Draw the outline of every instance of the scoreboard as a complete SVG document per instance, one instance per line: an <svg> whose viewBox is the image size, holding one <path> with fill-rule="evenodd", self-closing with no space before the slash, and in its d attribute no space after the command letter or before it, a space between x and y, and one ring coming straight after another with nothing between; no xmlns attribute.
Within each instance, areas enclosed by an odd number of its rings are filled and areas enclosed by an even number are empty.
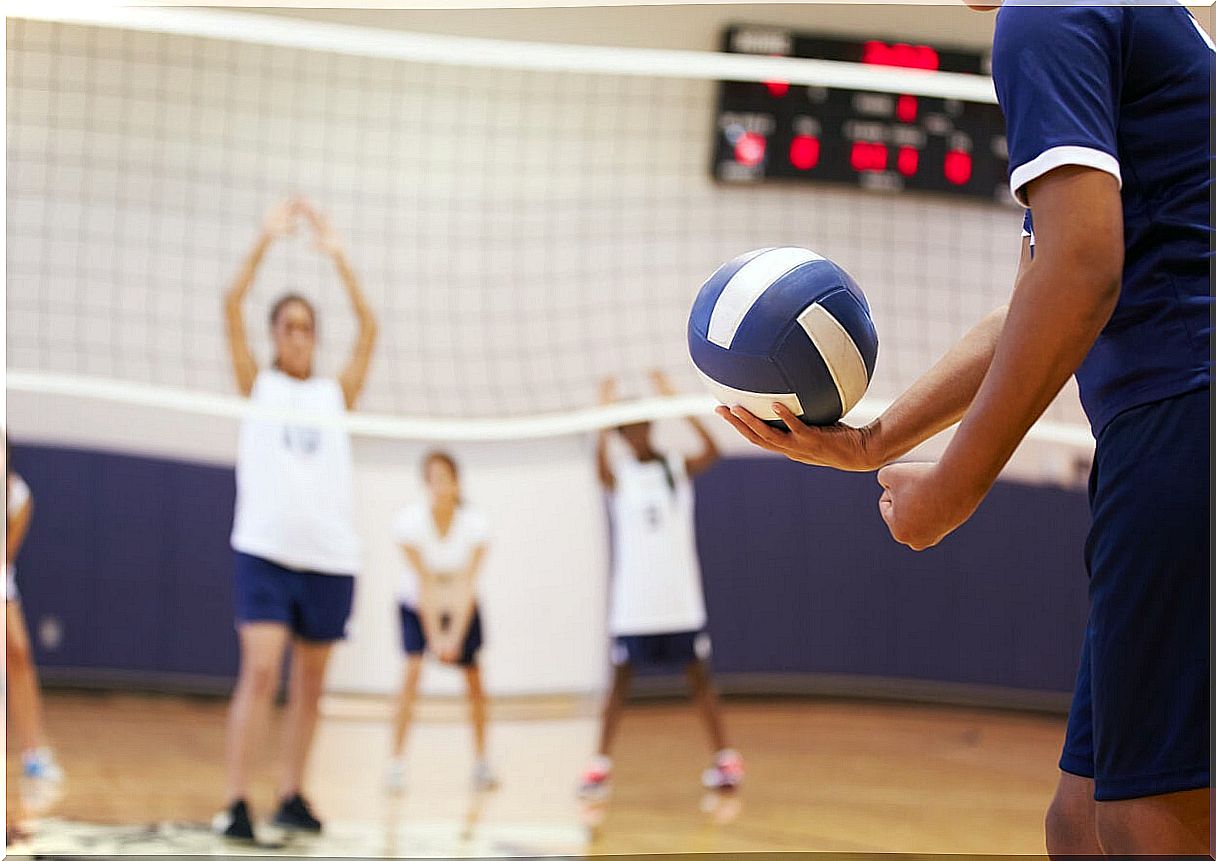
<svg viewBox="0 0 1216 861"><path fill-rule="evenodd" d="M724 81L719 84L712 171L718 181L733 184L796 180L836 183L885 192L918 191L948 193L1012 204L1007 183L1008 155L1002 114L999 105L956 99L796 85L776 80L761 83ZM853 39L777 30L770 27L731 26L724 32L723 49L728 52L830 60L867 66L890 67L981 75L990 73L990 57L983 53L873 38Z"/></svg>

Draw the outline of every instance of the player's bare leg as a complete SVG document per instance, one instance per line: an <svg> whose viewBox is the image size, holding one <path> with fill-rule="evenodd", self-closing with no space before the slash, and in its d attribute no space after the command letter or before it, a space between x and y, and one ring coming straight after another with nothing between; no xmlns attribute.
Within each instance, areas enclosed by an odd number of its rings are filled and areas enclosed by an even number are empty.
<svg viewBox="0 0 1216 861"><path fill-rule="evenodd" d="M1098 842L1093 780L1061 771L1055 794L1045 816L1045 832L1047 851L1052 858L1062 858L1079 855L1101 855L1103 850Z"/></svg>
<svg viewBox="0 0 1216 861"><path fill-rule="evenodd" d="M325 674L332 647L328 642L320 643L297 638L293 644L287 708L284 720L283 756L280 773L279 790L280 798L288 798L300 792L319 715L319 702L322 694Z"/></svg>
<svg viewBox="0 0 1216 861"><path fill-rule="evenodd" d="M603 708L599 743L596 757L583 774L579 791L580 796L588 800L596 800L606 795L611 778L612 765L611 752L617 729L632 680L632 669L627 663L614 667L611 690Z"/></svg>
<svg viewBox="0 0 1216 861"><path fill-rule="evenodd" d="M744 774L742 759L738 752L729 747L722 719L720 703L712 681L711 671L707 661L700 658L687 666L687 674L691 685L693 697L707 729L714 755L714 763L702 774L702 784L710 789L733 789L741 784Z"/></svg>
<svg viewBox="0 0 1216 861"><path fill-rule="evenodd" d="M385 787L390 792L399 792L405 788L405 771L404 754L408 732L412 723L424 661L422 654L412 655L407 654L402 684L396 700L393 719L391 750L391 760L385 776Z"/></svg>
<svg viewBox="0 0 1216 861"><path fill-rule="evenodd" d="M489 765L486 754L487 705L479 668L475 663L464 670L469 706L470 719L473 731L475 752L476 757L473 778L474 787L478 789L491 789L497 786L497 779Z"/></svg>
<svg viewBox="0 0 1216 861"><path fill-rule="evenodd" d="M1209 852L1210 804L1210 789L1198 789L1140 798L1096 803L1096 821L1098 841L1108 855L1147 855L1152 854L1203 855Z"/></svg>
<svg viewBox="0 0 1216 861"><path fill-rule="evenodd" d="M239 673L228 715L227 747L228 797L230 803L243 799L248 789L250 767L255 751L262 749L272 700L277 690L282 659L290 636L286 627L277 623L252 622L241 625L239 632L241 653Z"/></svg>

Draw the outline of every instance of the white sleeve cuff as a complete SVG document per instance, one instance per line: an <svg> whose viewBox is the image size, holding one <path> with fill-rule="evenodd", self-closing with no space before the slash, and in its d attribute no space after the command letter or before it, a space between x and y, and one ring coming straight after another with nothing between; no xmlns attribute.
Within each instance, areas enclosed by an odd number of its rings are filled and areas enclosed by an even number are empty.
<svg viewBox="0 0 1216 861"><path fill-rule="evenodd" d="M1020 192L1028 183L1059 167L1067 165L1076 165L1094 168L1108 173L1115 177L1121 190L1122 184L1120 165L1116 157L1097 149L1083 146L1059 146L1048 149L1030 161L1015 168L1012 172L1010 180L1010 187L1014 198L1021 206L1030 207Z"/></svg>

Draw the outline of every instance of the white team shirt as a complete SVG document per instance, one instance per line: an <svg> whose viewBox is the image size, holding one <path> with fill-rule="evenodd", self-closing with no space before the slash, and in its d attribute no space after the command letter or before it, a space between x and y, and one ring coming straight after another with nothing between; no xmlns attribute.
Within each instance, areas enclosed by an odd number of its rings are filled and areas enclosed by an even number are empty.
<svg viewBox="0 0 1216 861"><path fill-rule="evenodd" d="M700 630L707 624L695 541L693 491L683 456L665 456L672 480L670 484L661 461L640 462L629 452L624 452L611 463L616 484L609 498L613 523L613 566L609 627L612 636L657 634Z"/></svg>
<svg viewBox="0 0 1216 861"><path fill-rule="evenodd" d="M6 519L10 521L20 513L30 501L31 495L29 487L19 475L10 472L8 475L7 486ZM17 600L17 593L15 579L15 567L12 563L6 562L5 571L5 601Z"/></svg>
<svg viewBox="0 0 1216 861"><path fill-rule="evenodd" d="M260 557L288 568L332 574L356 574L360 564L360 547L354 524L352 455L348 433L340 427L310 425L254 416L246 416L241 426L236 472L237 496L231 545L237 551ZM274 368L258 372L251 395L251 402L259 407L295 411L303 415L338 416L346 412L343 390L335 379L320 377L298 380Z"/></svg>
<svg viewBox="0 0 1216 861"><path fill-rule="evenodd" d="M392 532L397 545L408 545L417 549L426 568L440 576L460 574L469 566L476 550L487 542L489 535L488 521L480 512L466 504L460 505L455 512L446 534L440 536L430 506L425 502L418 502L401 509L394 518ZM419 595L418 571L404 558L398 593L399 602L411 608L416 608Z"/></svg>

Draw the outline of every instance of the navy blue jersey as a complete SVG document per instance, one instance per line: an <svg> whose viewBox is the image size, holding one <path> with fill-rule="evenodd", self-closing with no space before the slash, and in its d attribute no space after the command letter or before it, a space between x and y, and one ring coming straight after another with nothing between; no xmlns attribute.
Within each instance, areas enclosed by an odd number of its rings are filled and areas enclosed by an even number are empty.
<svg viewBox="0 0 1216 861"><path fill-rule="evenodd" d="M1025 185L1062 165L1081 165L1110 173L1121 182L1125 251L1121 294L1111 317L1076 373L1082 402L1095 434L1123 410L1210 385L1210 275L1212 232L1209 194L1213 153L1208 129L1213 117L1209 96L1216 47L1182 6L1027 6L1011 0L997 14L992 73L1006 119L1012 194L1026 206ZM1033 237L1032 210L1027 212L1026 227Z"/></svg>

